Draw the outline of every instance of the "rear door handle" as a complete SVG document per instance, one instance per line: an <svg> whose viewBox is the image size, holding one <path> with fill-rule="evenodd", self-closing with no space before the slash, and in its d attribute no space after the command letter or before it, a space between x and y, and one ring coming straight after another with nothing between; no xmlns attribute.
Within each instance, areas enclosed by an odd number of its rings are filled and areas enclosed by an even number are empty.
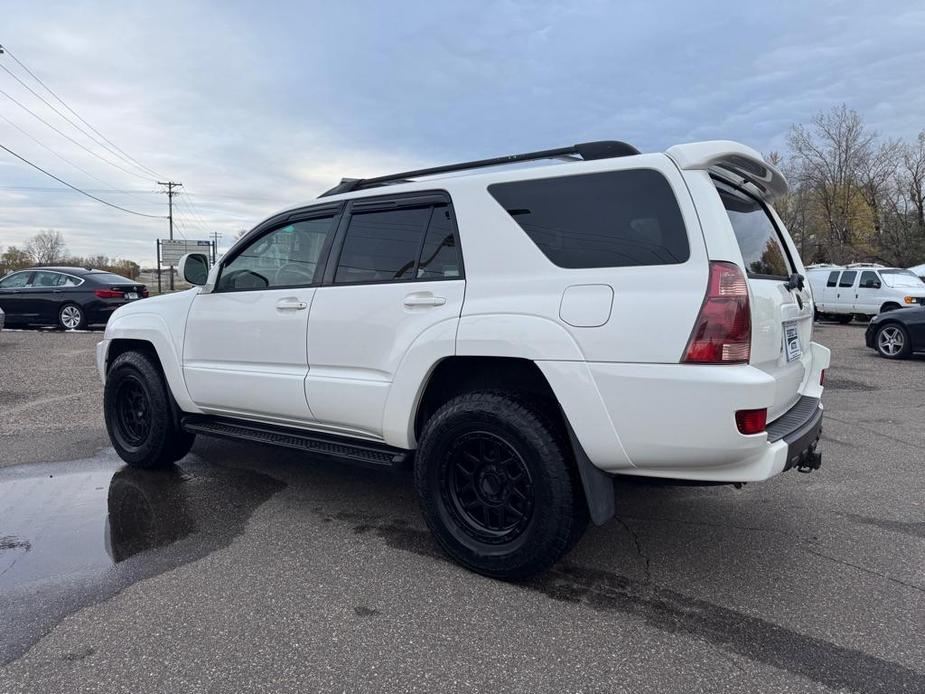
<svg viewBox="0 0 925 694"><path fill-rule="evenodd" d="M403 303L406 307L425 306L440 306L445 304L447 300L443 297L435 296L429 293L416 293L408 295L404 298Z"/></svg>
<svg viewBox="0 0 925 694"><path fill-rule="evenodd" d="M278 311L288 311L305 310L308 306L308 302L293 298L285 298L279 300L276 305Z"/></svg>

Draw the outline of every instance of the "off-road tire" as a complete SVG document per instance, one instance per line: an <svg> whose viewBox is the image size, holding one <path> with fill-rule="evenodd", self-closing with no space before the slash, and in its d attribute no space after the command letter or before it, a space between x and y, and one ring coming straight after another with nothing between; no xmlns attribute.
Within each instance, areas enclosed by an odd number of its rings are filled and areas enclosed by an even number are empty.
<svg viewBox="0 0 925 694"><path fill-rule="evenodd" d="M151 357L139 351L129 351L118 356L108 371L104 393L104 412L107 429L114 449L127 464L142 468L165 467L185 456L192 446L195 436L179 428L175 414L175 406L159 366Z"/></svg>
<svg viewBox="0 0 925 694"><path fill-rule="evenodd" d="M525 580L549 568L563 556L581 536L588 519L582 488L564 432L544 409L507 392L478 391L457 396L440 407L424 425L415 462L415 484L426 522L443 550L458 563L475 572L503 580ZM484 512L487 497L492 502L523 482L523 473L527 472L529 507L519 525L507 532L502 528L493 529L494 535L473 520L474 513L464 509L458 478L473 480L469 487L476 508ZM465 455L484 441L489 449L476 464ZM474 468L468 479L460 470L460 461ZM496 474L501 469L519 471L519 475ZM517 508L506 507L505 513L517 513ZM496 524L504 527L504 514ZM509 464L494 462L511 459ZM501 451L493 454L492 446ZM512 491L506 498L514 498Z"/></svg>

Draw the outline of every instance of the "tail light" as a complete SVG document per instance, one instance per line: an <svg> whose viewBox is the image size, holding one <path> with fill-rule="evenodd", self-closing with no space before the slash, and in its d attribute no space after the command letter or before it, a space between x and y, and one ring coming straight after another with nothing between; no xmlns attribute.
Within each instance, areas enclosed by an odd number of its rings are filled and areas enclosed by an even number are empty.
<svg viewBox="0 0 925 694"><path fill-rule="evenodd" d="M94 292L95 296L99 298L123 298L123 293L120 291L108 289L99 289Z"/></svg>
<svg viewBox="0 0 925 694"><path fill-rule="evenodd" d="M820 375L820 386L825 386L826 376L826 370L822 368Z"/></svg>
<svg viewBox="0 0 925 694"><path fill-rule="evenodd" d="M767 408L762 409L744 410L736 411L735 416L736 422L739 432L745 435L750 435L762 433L766 430L767 418Z"/></svg>
<svg viewBox="0 0 925 694"><path fill-rule="evenodd" d="M747 363L750 357L751 325L748 289L745 276L737 265L727 262L710 261L707 291L682 360L686 363L713 364L726 364Z"/></svg>

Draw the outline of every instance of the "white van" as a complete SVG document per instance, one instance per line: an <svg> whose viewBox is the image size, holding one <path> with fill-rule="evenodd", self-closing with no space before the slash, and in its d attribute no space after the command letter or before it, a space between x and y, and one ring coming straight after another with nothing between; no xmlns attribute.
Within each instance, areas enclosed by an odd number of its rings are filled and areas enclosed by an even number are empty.
<svg viewBox="0 0 925 694"><path fill-rule="evenodd" d="M883 312L916 305L925 306L925 283L910 270L870 265L853 264L845 267L833 266L819 266L808 270L807 274L816 306L817 315L832 315L840 322L849 323L854 315L870 317Z"/></svg>

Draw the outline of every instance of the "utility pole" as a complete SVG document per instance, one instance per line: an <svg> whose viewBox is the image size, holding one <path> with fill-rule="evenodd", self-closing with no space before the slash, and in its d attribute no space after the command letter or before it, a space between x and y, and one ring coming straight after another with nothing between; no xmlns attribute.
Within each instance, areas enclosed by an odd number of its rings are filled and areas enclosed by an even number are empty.
<svg viewBox="0 0 925 694"><path fill-rule="evenodd" d="M172 241L174 237L173 232L172 198L179 193L174 190L176 188L182 187L182 183L173 182L171 181L163 182L157 181L158 185L166 186L168 190L164 191L168 195L169 213L168 217L169 221L169 239ZM170 290L174 291L174 270L173 266L169 266L170 278Z"/></svg>
<svg viewBox="0 0 925 694"><path fill-rule="evenodd" d="M212 256L212 260L213 266L217 261L217 247L218 241L222 238L222 234L219 232L213 232L209 234L212 241L212 248L213 252Z"/></svg>

